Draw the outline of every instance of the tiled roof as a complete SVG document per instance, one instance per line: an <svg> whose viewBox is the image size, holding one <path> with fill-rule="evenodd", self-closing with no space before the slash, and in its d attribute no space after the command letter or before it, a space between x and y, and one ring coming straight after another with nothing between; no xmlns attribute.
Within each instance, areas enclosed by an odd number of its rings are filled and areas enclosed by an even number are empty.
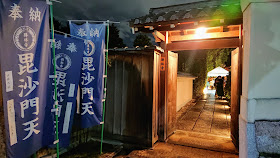
<svg viewBox="0 0 280 158"><path fill-rule="evenodd" d="M111 52L121 52L128 51L126 52L133 51L154 51L155 49L160 51L163 52L165 51L160 47L156 46L148 46L146 47L141 47L127 48L128 47L124 48L112 48L108 49L110 53Z"/></svg>
<svg viewBox="0 0 280 158"><path fill-rule="evenodd" d="M240 0L206 0L198 2L190 3L189 3L178 5L169 6L157 8L151 8L148 15L146 15L142 17L136 18L131 20L130 23L131 26L155 24L159 24L163 22L183 22L196 21L202 19L233 19L242 18L242 12L240 6Z"/></svg>

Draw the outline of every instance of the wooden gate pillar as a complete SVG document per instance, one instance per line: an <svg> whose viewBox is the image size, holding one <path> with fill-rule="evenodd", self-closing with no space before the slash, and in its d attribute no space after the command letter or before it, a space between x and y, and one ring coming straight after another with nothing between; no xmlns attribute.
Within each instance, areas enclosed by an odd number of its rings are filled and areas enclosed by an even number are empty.
<svg viewBox="0 0 280 158"><path fill-rule="evenodd" d="M165 53L161 54L160 65L160 76L159 95L159 132L158 130L159 140L161 141L165 141L167 137L166 133L167 129L166 123L167 111L166 96L167 94L166 89L167 79L166 81L167 74L166 70L167 68L166 66L168 62L168 52L165 48L166 42L165 44L165 41L161 43L161 47L164 48L164 52Z"/></svg>
<svg viewBox="0 0 280 158"><path fill-rule="evenodd" d="M168 43L168 31L167 31L163 34L160 33L156 31L155 32L156 35L162 38L161 39L160 47L164 49L164 53L161 55L160 68L160 77L159 96L159 131L158 131L160 141L165 141L167 138L167 83L168 57L168 49L167 51L166 46Z"/></svg>

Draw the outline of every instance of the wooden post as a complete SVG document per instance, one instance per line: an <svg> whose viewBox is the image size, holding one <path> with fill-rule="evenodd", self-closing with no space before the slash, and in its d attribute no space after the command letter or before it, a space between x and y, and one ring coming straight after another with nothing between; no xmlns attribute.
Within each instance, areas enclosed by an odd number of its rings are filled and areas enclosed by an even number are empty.
<svg viewBox="0 0 280 158"><path fill-rule="evenodd" d="M166 93L167 88L166 84L167 84L166 80L167 76L167 66L166 68L168 61L168 51L166 50L166 46L168 42L168 32L165 32L165 40L162 41L160 45L164 50L164 52L161 56L161 61L159 62L163 63L164 62L165 69L161 68L160 72L160 76L159 95L159 140L161 141L165 141L167 137L167 120L166 122L167 116L167 110L166 106L167 106L166 100L167 92Z"/></svg>

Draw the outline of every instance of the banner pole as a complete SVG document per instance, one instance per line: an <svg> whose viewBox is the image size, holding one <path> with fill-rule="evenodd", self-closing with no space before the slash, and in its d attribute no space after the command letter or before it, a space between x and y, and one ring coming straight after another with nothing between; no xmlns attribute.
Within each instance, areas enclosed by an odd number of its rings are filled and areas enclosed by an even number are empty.
<svg viewBox="0 0 280 158"><path fill-rule="evenodd" d="M56 72L56 68L55 51L55 43L54 32L53 15L53 6L54 5L50 4L50 8L51 22L51 27L52 43L51 41L52 45L52 53L53 57L54 73L54 83L55 91L54 89L55 99L55 107L56 111L55 115L56 129L56 148L57 158L59 158L59 145L58 128L58 113L57 96L57 87Z"/></svg>
<svg viewBox="0 0 280 158"><path fill-rule="evenodd" d="M108 20L106 21L107 29L107 34L106 47L106 51L105 49L106 53L105 58L106 58L105 61L105 71L104 75L105 73L104 82L104 97L105 95L104 99L105 99L103 103L103 117L102 122L103 122L102 126L101 137L101 141L100 154L102 154L103 141L104 127L105 111L105 103L106 105L105 100L106 100L107 82L107 71L108 59L108 55L109 39L109 25L110 21Z"/></svg>
<svg viewBox="0 0 280 158"><path fill-rule="evenodd" d="M121 22L110 21L108 22L108 20L106 21L101 21L87 20L69 20L67 21L81 22L87 22L94 23L114 23L118 24Z"/></svg>
<svg viewBox="0 0 280 158"><path fill-rule="evenodd" d="M37 158L37 153L35 152L32 157L33 158Z"/></svg>

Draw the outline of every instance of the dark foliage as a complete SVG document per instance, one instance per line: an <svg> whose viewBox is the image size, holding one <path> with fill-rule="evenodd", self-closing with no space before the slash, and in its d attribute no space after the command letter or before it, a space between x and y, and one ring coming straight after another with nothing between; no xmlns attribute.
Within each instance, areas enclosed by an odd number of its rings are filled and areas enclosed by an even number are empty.
<svg viewBox="0 0 280 158"><path fill-rule="evenodd" d="M230 67L231 63L231 53L232 49L214 49L216 50L194 51L189 51L179 52L178 72L179 71L189 73L196 77L197 77L194 81L194 97L200 96L203 92L205 85L207 77L207 73L215 68L220 66L221 67L225 68L226 67ZM228 79L224 90L226 98L230 100L231 87L231 81L230 76L229 74Z"/></svg>
<svg viewBox="0 0 280 158"><path fill-rule="evenodd" d="M69 34L70 34L70 28L67 22L68 21L61 22L63 21L60 21L55 18L53 20L54 25L54 29L58 31L63 32ZM51 22L50 23L51 25Z"/></svg>
<svg viewBox="0 0 280 158"><path fill-rule="evenodd" d="M136 37L133 44L135 48L137 46L141 47L148 46L152 46L151 40L146 34L140 33L136 36Z"/></svg>
<svg viewBox="0 0 280 158"><path fill-rule="evenodd" d="M110 24L109 31L109 48L116 48L114 47L121 48L126 47L126 46L123 42L123 38L122 40L119 36L119 31L117 27L113 24L111 26ZM106 37L107 39L107 34Z"/></svg>
<svg viewBox="0 0 280 158"><path fill-rule="evenodd" d="M205 51L186 51L182 52L179 52L179 60L178 71L189 73L198 78L194 79L193 92L194 97L197 97L202 95L203 94L203 90L205 86L205 82L207 77L206 63L206 59L207 55Z"/></svg>

